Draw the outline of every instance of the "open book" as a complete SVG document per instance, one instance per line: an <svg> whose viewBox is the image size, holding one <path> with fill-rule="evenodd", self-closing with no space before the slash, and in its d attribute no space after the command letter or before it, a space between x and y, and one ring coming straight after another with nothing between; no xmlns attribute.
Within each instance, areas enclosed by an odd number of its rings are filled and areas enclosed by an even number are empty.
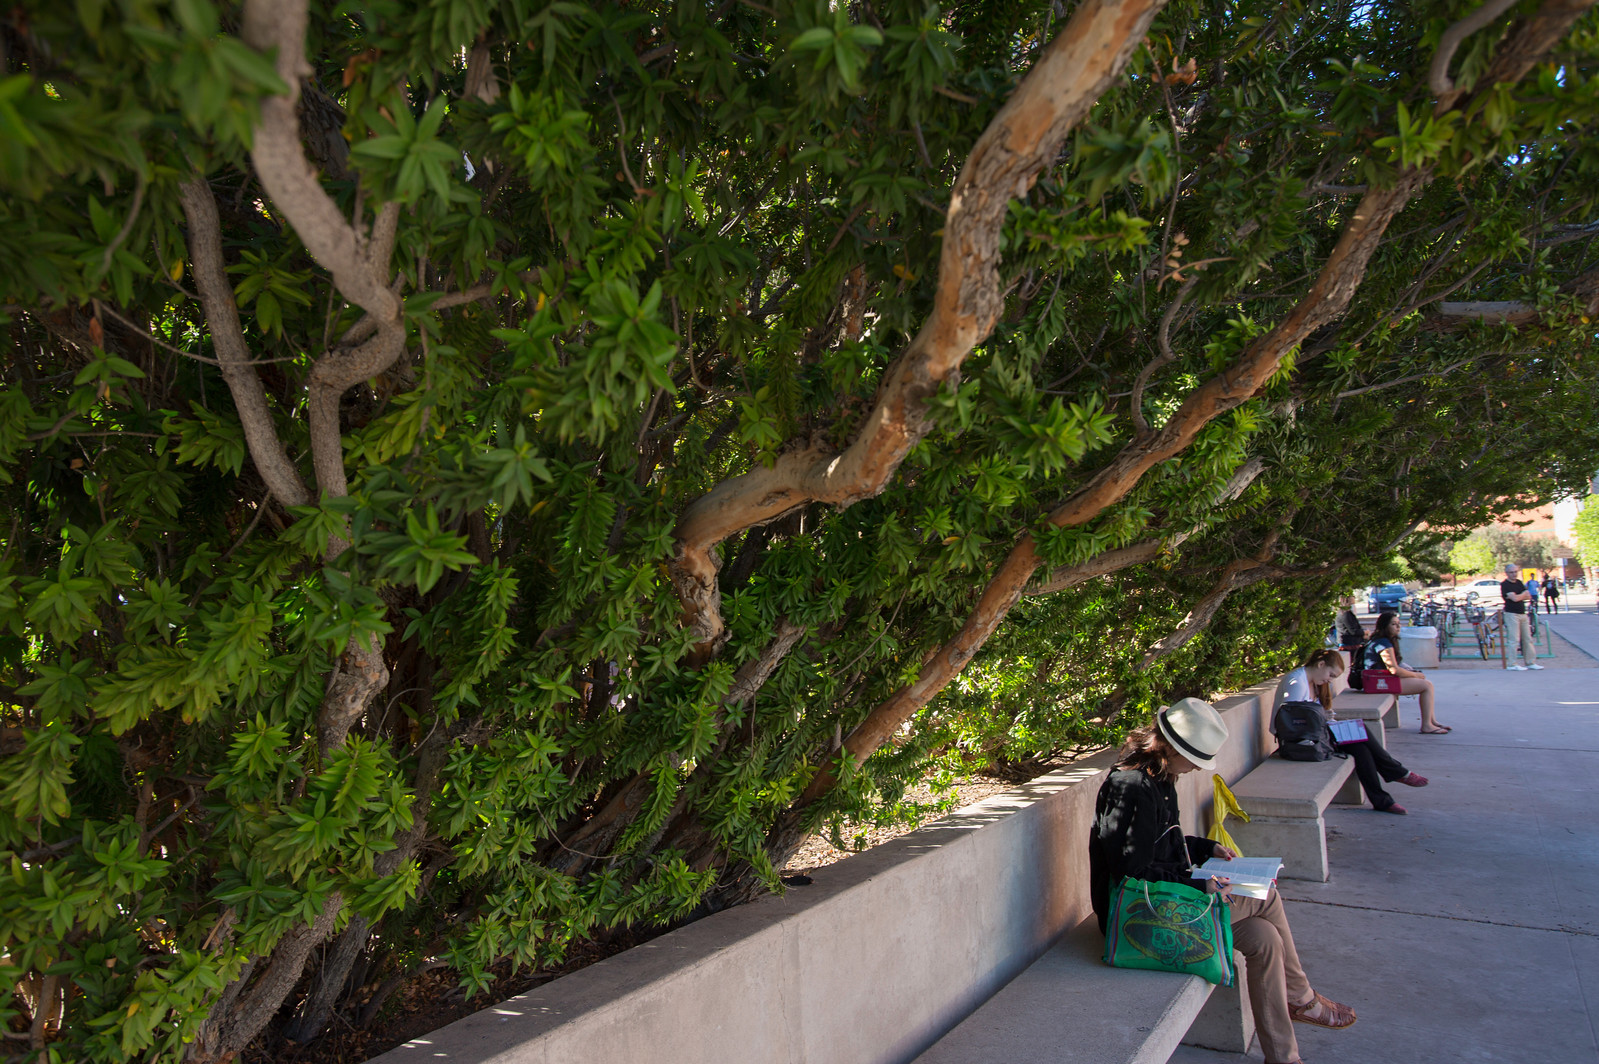
<svg viewBox="0 0 1599 1064"><path fill-rule="evenodd" d="M1225 878L1231 882L1234 894L1262 899L1266 898L1275 884L1282 865L1281 859L1273 857L1240 857L1230 860L1214 858L1195 868L1193 878L1203 881L1212 877Z"/></svg>
<svg viewBox="0 0 1599 1064"><path fill-rule="evenodd" d="M1356 719L1329 722L1329 729L1336 743L1341 745L1358 742L1364 742L1368 740L1368 734L1364 721Z"/></svg>

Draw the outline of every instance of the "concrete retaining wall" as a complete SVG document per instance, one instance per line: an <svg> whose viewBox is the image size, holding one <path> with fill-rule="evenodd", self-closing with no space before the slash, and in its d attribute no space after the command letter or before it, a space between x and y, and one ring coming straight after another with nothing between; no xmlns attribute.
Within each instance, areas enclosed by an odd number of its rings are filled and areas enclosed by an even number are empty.
<svg viewBox="0 0 1599 1064"><path fill-rule="evenodd" d="M376 1059L384 1064L700 1064L899 1064L914 1058L1045 951L1054 938L1089 914L1087 845L1097 788L1115 755L1105 751L814 874L814 883L712 916L451 1024ZM1268 717L1276 680L1217 703L1233 736L1216 769L1230 782L1249 772L1272 748ZM1211 802L1210 773L1194 772L1178 780L1187 831L1196 835Z"/></svg>

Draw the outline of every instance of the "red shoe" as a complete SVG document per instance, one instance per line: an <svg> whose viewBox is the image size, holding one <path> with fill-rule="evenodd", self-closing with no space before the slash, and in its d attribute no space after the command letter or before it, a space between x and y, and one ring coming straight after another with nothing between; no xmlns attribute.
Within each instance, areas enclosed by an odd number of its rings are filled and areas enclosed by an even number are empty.
<svg viewBox="0 0 1599 1064"><path fill-rule="evenodd" d="M1407 811L1404 806L1394 803L1376 811L1400 815L1406 815Z"/></svg>
<svg viewBox="0 0 1599 1064"><path fill-rule="evenodd" d="M1429 782L1427 778L1419 775L1414 772L1410 772L1407 776L1394 782L1413 787L1425 787Z"/></svg>

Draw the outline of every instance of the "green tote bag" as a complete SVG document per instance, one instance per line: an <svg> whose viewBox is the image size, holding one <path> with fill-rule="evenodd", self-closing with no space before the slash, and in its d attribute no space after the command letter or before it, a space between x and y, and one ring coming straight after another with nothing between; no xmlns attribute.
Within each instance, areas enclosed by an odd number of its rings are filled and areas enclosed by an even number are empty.
<svg viewBox="0 0 1599 1064"><path fill-rule="evenodd" d="M1213 984L1230 986L1234 983L1233 939L1229 907L1217 897L1181 883L1124 878L1113 893L1106 928L1105 962L1115 967L1169 971L1200 976Z"/></svg>

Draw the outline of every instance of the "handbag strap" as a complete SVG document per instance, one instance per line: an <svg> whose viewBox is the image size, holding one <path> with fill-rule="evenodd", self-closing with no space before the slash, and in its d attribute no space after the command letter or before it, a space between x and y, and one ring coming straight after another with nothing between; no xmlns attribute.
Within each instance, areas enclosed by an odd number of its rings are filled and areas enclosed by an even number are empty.
<svg viewBox="0 0 1599 1064"><path fill-rule="evenodd" d="M1188 920L1174 919L1174 923L1185 925L1195 924L1208 917L1215 903L1216 895L1206 892L1207 903L1205 909L1193 918ZM1153 911L1154 907L1149 894L1149 881L1142 879L1144 898L1148 907Z"/></svg>
<svg viewBox="0 0 1599 1064"><path fill-rule="evenodd" d="M1205 910L1191 920L1179 920L1175 922L1185 925L1196 923L1208 917L1215 902L1215 895L1206 890L1207 904ZM1191 879L1196 878L1192 874L1195 870L1184 839L1182 843L1182 850ZM1149 895L1149 880L1141 880L1146 904L1153 910L1153 904ZM1167 827L1157 838L1157 842L1172 830L1181 828L1180 822Z"/></svg>
<svg viewBox="0 0 1599 1064"><path fill-rule="evenodd" d="M1190 872L1194 872L1194 866L1188 852L1186 844L1186 838L1180 837L1184 859ZM1180 821L1169 826L1157 837L1157 845L1164 835L1174 830L1179 830L1181 827Z"/></svg>

